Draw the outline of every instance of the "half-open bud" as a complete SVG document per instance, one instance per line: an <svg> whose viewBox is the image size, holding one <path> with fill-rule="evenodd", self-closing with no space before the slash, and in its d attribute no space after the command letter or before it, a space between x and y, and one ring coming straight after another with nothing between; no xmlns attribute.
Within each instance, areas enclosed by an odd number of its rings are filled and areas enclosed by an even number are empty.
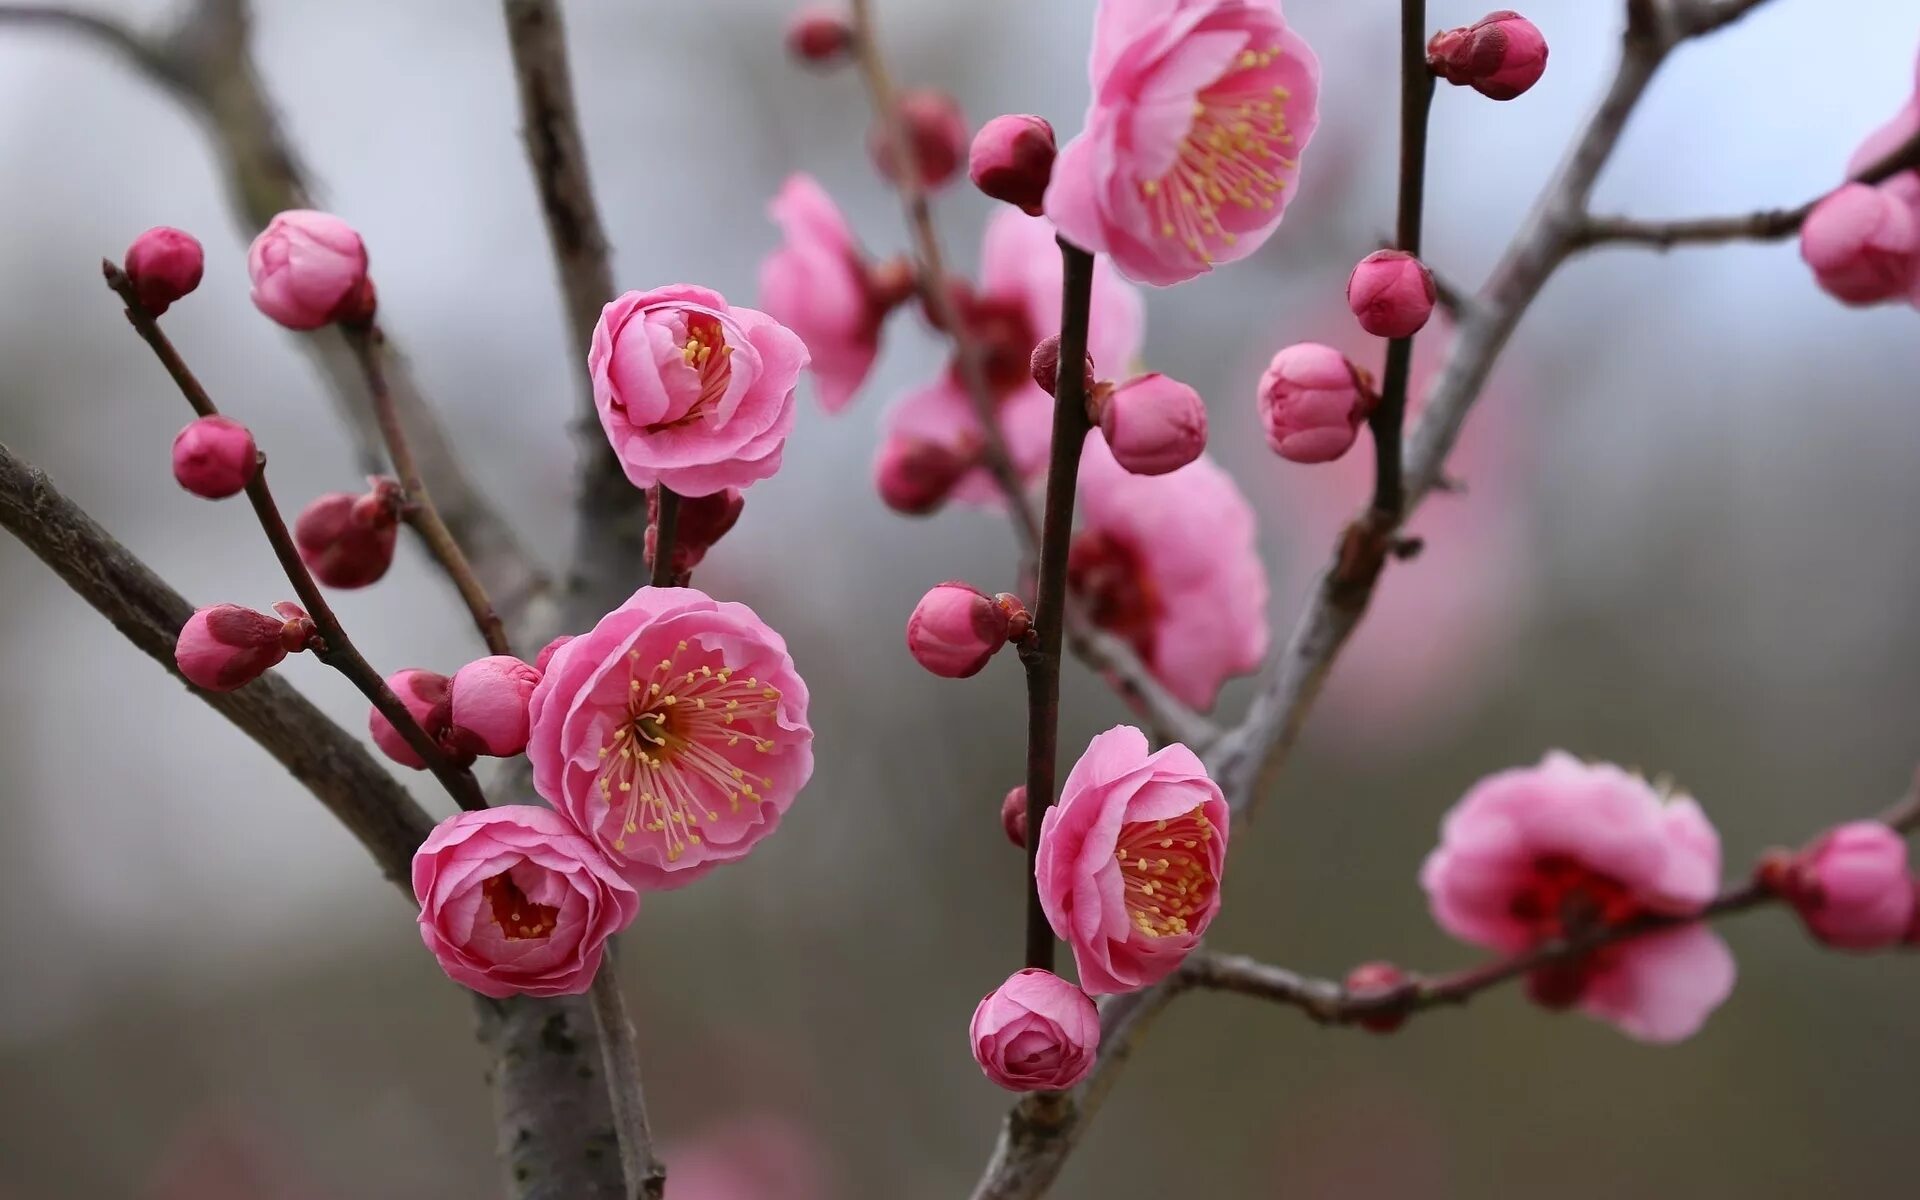
<svg viewBox="0 0 1920 1200"><path fill-rule="evenodd" d="M529 736L529 705L532 692L541 679L541 671L510 655L496 655L476 660L458 669L449 686L450 722L456 732L468 736L477 752L504 758L525 751Z"/></svg>
<svg viewBox="0 0 1920 1200"><path fill-rule="evenodd" d="M1259 385L1258 409L1270 448L1286 459L1301 463L1318 463L1336 460L1350 449L1377 400L1367 374L1334 348L1316 343L1299 343L1282 349L1274 356Z"/></svg>
<svg viewBox="0 0 1920 1200"><path fill-rule="evenodd" d="M947 678L964 678L976 674L1007 643L1011 617L998 601L965 583L951 580L932 589L920 600L906 626L906 643L915 660L932 673Z"/></svg>
<svg viewBox="0 0 1920 1200"><path fill-rule="evenodd" d="M1512 100L1527 91L1543 76L1549 52L1544 36L1534 24L1510 9L1491 13L1471 25L1436 33L1427 46L1427 63L1434 74L1456 85L1469 86L1495 101Z"/></svg>
<svg viewBox="0 0 1920 1200"><path fill-rule="evenodd" d="M1117 463L1135 475L1162 475L1185 466L1199 457L1206 447L1208 427L1205 406L1197 391L1185 384L1155 372L1110 387L1102 383L1095 391L1093 404L1098 424Z"/></svg>
<svg viewBox="0 0 1920 1200"><path fill-rule="evenodd" d="M262 313L291 330L312 330L334 322L360 324L372 320L376 306L375 295L368 273L368 255L359 234L338 216L311 210L290 210L277 214L249 247L248 260L252 302Z"/></svg>
<svg viewBox="0 0 1920 1200"><path fill-rule="evenodd" d="M395 551L400 513L398 484L393 479L372 479L372 490L364 494L328 493L313 500L297 517L292 534L303 561L322 584L340 589L368 586L383 577L391 564Z"/></svg>
<svg viewBox="0 0 1920 1200"><path fill-rule="evenodd" d="M175 661L184 677L206 691L229 692L249 683L283 660L287 654L304 648L313 632L313 622L296 606L284 602L274 607L283 614L277 617L235 605L223 604L198 609L187 621L176 638Z"/></svg>
<svg viewBox="0 0 1920 1200"><path fill-rule="evenodd" d="M387 676L386 683L431 741L448 752L455 761L470 764L478 748L452 746L451 679L426 669L408 668ZM369 708L368 730L379 749L396 763L416 770L425 768L425 762L377 708Z"/></svg>

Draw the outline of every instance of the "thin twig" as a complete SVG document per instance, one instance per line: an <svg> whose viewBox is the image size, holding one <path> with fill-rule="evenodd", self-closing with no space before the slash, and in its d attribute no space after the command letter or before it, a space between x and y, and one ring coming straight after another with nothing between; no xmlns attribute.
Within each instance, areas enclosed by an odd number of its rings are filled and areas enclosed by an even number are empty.
<svg viewBox="0 0 1920 1200"><path fill-rule="evenodd" d="M899 115L895 89L878 43L871 0L851 0L850 14L855 54L876 120L881 122L900 176L898 184L915 250L913 261L919 290L935 324L950 336L962 381L983 431L983 461L1004 499L1024 553L1030 557L1038 553L1041 531L1024 482L1013 466L997 417L998 403L985 372L979 348L953 306L942 252L927 193L912 170L906 131ZM1092 626L1079 603L1070 597L1066 606L1067 644L1088 667L1102 676L1145 721L1158 742L1181 741L1197 749L1215 742L1221 730L1163 688L1130 647Z"/></svg>
<svg viewBox="0 0 1920 1200"><path fill-rule="evenodd" d="M243 0L193 0L170 30L148 34L113 20L52 5L0 4L0 24L67 30L105 45L171 94L205 124L225 176L237 231L247 240L281 210L315 207L317 191L265 93L251 54L249 5ZM536 607L549 586L542 569L519 542L509 524L464 472L439 424L408 373L395 368L391 383L426 478L431 482L443 518L468 553L503 614L514 621ZM316 360L356 441L362 465L370 472L380 469L380 439L354 357L337 329L327 328L299 338L297 343Z"/></svg>
<svg viewBox="0 0 1920 1200"><path fill-rule="evenodd" d="M359 361L386 446L403 491L403 515L421 536L431 554L455 586L491 654L504 655L511 653L504 626L479 578L437 509L423 477L384 368L385 338L377 324L347 329L348 341Z"/></svg>
<svg viewBox="0 0 1920 1200"><path fill-rule="evenodd" d="M1398 987L1356 993L1331 980L1308 977L1242 956L1197 952L1181 967L1187 986L1238 992L1298 1007L1312 1019L1325 1024L1350 1024L1368 1018L1403 1015L1464 1003L1480 993L1554 963L1581 957L1602 947L1660 931L1746 912L1780 902L1781 896L1755 879L1723 891L1694 914L1647 914L1633 920L1606 926L1580 936L1559 939L1467 969L1435 975L1411 975ZM1906 834L1920 824L1920 777L1908 795L1876 819Z"/></svg>
<svg viewBox="0 0 1920 1200"><path fill-rule="evenodd" d="M641 1081L636 1038L619 985L612 952L608 953L590 988L589 997L598 1032L627 1194L637 1200L659 1200L664 1195L667 1171L654 1152Z"/></svg>
<svg viewBox="0 0 1920 1200"><path fill-rule="evenodd" d="M356 737L340 727L274 671L237 690L223 693L189 689L272 755L366 847L381 871L412 903L410 864L414 852L434 823L401 785L376 762ZM175 641L194 608L56 487L45 474L0 444L0 523L139 649L185 683L174 660Z"/></svg>
<svg viewBox="0 0 1920 1200"><path fill-rule="evenodd" d="M655 484L655 502L656 516L654 521L655 549L650 566L650 582L653 587L673 587L677 578L673 563L681 496L663 484Z"/></svg>
<svg viewBox="0 0 1920 1200"><path fill-rule="evenodd" d="M1395 235L1397 248L1418 259L1420 253L1428 120L1435 83L1427 64L1425 0L1401 0L1400 142ZM1375 450L1375 483L1371 510L1382 520L1395 522L1402 507L1401 436L1411 370L1413 335L1389 341L1380 400L1368 419Z"/></svg>
<svg viewBox="0 0 1920 1200"><path fill-rule="evenodd" d="M1605 215L1588 217L1579 227L1574 248L1585 249L1608 244L1636 244L1662 250L1685 244L1710 244L1737 241L1775 241L1795 236L1823 195L1791 209L1762 210L1738 215L1659 221ZM1856 175L1850 181L1875 185L1903 171L1920 169L1920 133Z"/></svg>
<svg viewBox="0 0 1920 1200"><path fill-rule="evenodd" d="M298 552L267 482L265 456L260 454L259 467L244 490L275 555L304 608L317 626L320 645L313 647L317 657L346 676L386 718L462 808L478 810L488 805L471 771L451 762L350 640ZM198 416L218 415L215 403L150 313L140 303L126 274L113 262L103 261L103 273L108 285L122 299L129 324L152 349Z"/></svg>
<svg viewBox="0 0 1920 1200"><path fill-rule="evenodd" d="M894 166L893 181L900 194L915 247L913 259L919 292L935 324L951 338L962 380L983 431L983 461L1005 497L1023 547L1030 554L1037 551L1041 533L1023 483L1015 469L998 422L998 404L981 359L979 348L953 304L943 255L925 187L921 183L908 132L899 109L897 95L878 43L872 0L851 0L850 9L853 49L876 121L884 131Z"/></svg>
<svg viewBox="0 0 1920 1200"><path fill-rule="evenodd" d="M1093 257L1061 237L1058 242L1063 264L1061 365L1056 377L1049 464L1032 635L1019 649L1027 680L1027 756L1025 780L1028 824L1026 890L1026 966L1052 969L1055 938L1040 903L1035 870L1043 818L1054 800L1058 726L1060 662L1066 618L1068 560L1080 458L1090 427L1083 364L1088 336Z"/></svg>

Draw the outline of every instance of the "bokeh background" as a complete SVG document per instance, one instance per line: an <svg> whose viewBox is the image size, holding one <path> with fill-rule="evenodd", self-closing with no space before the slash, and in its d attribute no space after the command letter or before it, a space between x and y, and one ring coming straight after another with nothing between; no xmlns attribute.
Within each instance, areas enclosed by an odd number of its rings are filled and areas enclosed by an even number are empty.
<svg viewBox="0 0 1920 1200"><path fill-rule="evenodd" d="M1786 245L1595 254L1564 269L1525 321L1457 460L1470 491L1429 505L1425 556L1395 569L1262 821L1239 832L1217 944L1325 974L1374 956L1437 969L1473 959L1431 926L1414 875L1442 813L1477 776L1560 747L1675 775L1720 824L1730 864L1894 798L1920 757L1919 316L1905 307L1851 313L1824 298ZM422 953L407 909L309 797L8 541L0 550L0 1198L467 1198L495 1192L488 1098L467 1002ZM981 513L907 522L881 508L866 477L883 406L937 367L938 343L903 317L863 398L837 420L808 405L780 476L753 489L742 524L701 571L705 588L748 601L787 636L813 691L820 768L775 840L692 889L650 898L624 957L657 1123L681 1167L681 1200L886 1200L966 1194L1006 1103L966 1055L965 1019L1019 956L1020 868L995 819L1019 763L1020 679L1010 660L963 684L921 674L901 649L900 624L923 588L949 576L1012 585L1011 535ZM1528 1005L1511 989L1378 1039L1228 996L1189 996L1163 1019L1058 1187L1059 1197L1267 1197L1912 1196L1917 960L1823 953L1778 913L1728 925L1743 978L1698 1038L1663 1050ZM169 481L166 448L185 411L100 284L95 264L152 223L183 225L207 243L208 280L168 323L223 405L255 427L289 499L354 485L352 455L310 361L246 302L244 247L196 119L93 45L0 28L0 432L192 599L265 605L285 592L243 506L198 503ZM473 0L260 0L256 53L326 198L372 245L386 320L484 484L551 564L567 547L574 364L524 163L499 13ZM580 104L623 286L695 279L746 300L774 235L762 207L789 170L816 173L877 252L905 244L895 205L864 159L865 103L854 77L799 72L779 49L787 0L579 1L567 4ZM1288 0L1325 66L1324 122L1283 229L1255 260L1149 299L1148 360L1208 397L1215 447L1260 511L1278 636L1366 479L1360 461L1315 471L1272 458L1257 436L1252 384L1278 345L1317 336L1373 356L1340 307L1345 273L1391 223L1396 6L1383 0ZM1650 93L1599 190L1600 205L1651 217L1795 204L1838 181L1851 147L1908 96L1920 17L1911 0L1781 1L1674 59ZM1611 65L1621 6L1599 0L1532 0L1553 64L1532 94L1504 106L1444 88L1435 109L1427 245L1445 277L1477 284L1545 178ZM899 77L953 89L973 118L1029 110L1078 128L1092 0L881 0L884 39ZM338 603L373 662L450 669L479 651L410 542L389 581ZM1093 679L1070 673L1062 744L1071 748L1124 714ZM971 264L988 203L959 186L938 204L949 252ZM285 670L340 721L360 729L365 706L344 682L304 659ZM1433 0L1435 27L1478 18L1484 4ZM106 10L157 21L162 4Z"/></svg>

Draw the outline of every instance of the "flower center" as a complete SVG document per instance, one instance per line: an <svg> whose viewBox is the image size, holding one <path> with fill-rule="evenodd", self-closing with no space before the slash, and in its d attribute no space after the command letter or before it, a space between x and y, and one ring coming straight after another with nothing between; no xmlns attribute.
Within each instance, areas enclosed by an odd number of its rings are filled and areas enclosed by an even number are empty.
<svg viewBox="0 0 1920 1200"><path fill-rule="evenodd" d="M1125 887L1125 905L1137 930L1153 938L1188 933L1190 919L1209 906L1216 885L1207 854L1213 831L1200 806L1174 819L1128 823L1122 828L1116 851Z"/></svg>
<svg viewBox="0 0 1920 1200"><path fill-rule="evenodd" d="M627 719L615 726L600 750L599 790L619 824L612 843L615 851L625 851L628 835L644 831L662 836L668 861L678 861L688 846L701 844L700 825L720 819L719 805L736 814L743 800L756 804L766 799L755 788L772 786L772 778L749 774L741 762L746 754L772 752L780 692L754 677L736 678L736 672L711 652L691 652L685 640L643 675L638 650L629 651L630 675ZM694 663L696 656L714 660Z"/></svg>
<svg viewBox="0 0 1920 1200"><path fill-rule="evenodd" d="M1181 142L1174 165L1161 177L1138 183L1140 198L1158 223L1161 236L1176 239L1211 264L1217 245L1233 246L1237 234L1222 227L1221 216L1230 205L1244 210L1272 210L1286 182L1277 171L1293 169L1298 163L1285 152L1294 140L1288 129L1285 108L1292 96L1286 87L1271 82L1271 67L1282 53L1276 48L1244 50L1227 73L1195 98L1189 130Z"/></svg>
<svg viewBox="0 0 1920 1200"><path fill-rule="evenodd" d="M1563 855L1546 855L1535 860L1528 883L1508 902L1510 915L1527 925L1537 941L1576 937L1596 929L1628 921L1645 911L1630 891L1618 881ZM1535 968L1527 976L1530 998L1548 1008L1564 1008L1576 1004L1592 979L1615 959L1619 947L1602 947L1584 955Z"/></svg>
<svg viewBox="0 0 1920 1200"><path fill-rule="evenodd" d="M731 377L730 358L733 351L726 341L724 328L718 319L708 314L692 313L687 315L685 340L681 349L681 361L696 373L700 386L699 395L686 411L677 417L648 427L652 430L676 427L700 419L717 406L725 394Z"/></svg>
<svg viewBox="0 0 1920 1200"><path fill-rule="evenodd" d="M558 908L552 906L534 903L524 894L508 872L503 872L484 881L482 885L483 896L490 906L492 917L507 939L516 941L548 937L556 928Z"/></svg>
<svg viewBox="0 0 1920 1200"><path fill-rule="evenodd" d="M1163 608L1141 555L1130 544L1105 531L1091 530L1078 534L1070 544L1068 569L1069 585L1087 607L1090 621L1124 640L1149 664L1153 662L1155 624Z"/></svg>

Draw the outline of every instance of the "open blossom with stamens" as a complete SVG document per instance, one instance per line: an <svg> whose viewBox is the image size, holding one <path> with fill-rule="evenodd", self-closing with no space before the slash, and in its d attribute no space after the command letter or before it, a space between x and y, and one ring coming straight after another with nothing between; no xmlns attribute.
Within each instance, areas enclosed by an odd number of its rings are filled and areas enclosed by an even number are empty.
<svg viewBox="0 0 1920 1200"><path fill-rule="evenodd" d="M1257 669L1268 647L1267 578L1257 553L1254 512L1229 475L1204 454L1183 468L1158 476L1134 475L1119 465L1101 438L1087 440L1078 481L1082 526L1069 547L1069 587L1082 600L1093 623L1128 642L1159 681L1184 703L1202 710L1211 708L1225 679Z"/></svg>
<svg viewBox="0 0 1920 1200"><path fill-rule="evenodd" d="M548 996L585 993L599 968L607 939L633 921L640 897L560 815L536 805L509 805L458 814L438 824L413 857L411 879L421 911L417 922L425 944L451 979L495 999L517 994Z"/></svg>
<svg viewBox="0 0 1920 1200"><path fill-rule="evenodd" d="M1609 764L1589 764L1555 751L1537 766L1504 771L1482 780L1448 813L1440 841L1420 873L1436 921L1457 938L1509 954L1656 914L1685 915L1699 911L1715 894L1721 861L1718 835L1691 797L1665 798L1643 779ZM1532 999L1550 1008L1577 1007L1643 1041L1672 1042L1691 1036L1730 993L1736 976L1733 958L1716 933L1693 922L1611 943L1578 957L1536 968L1527 976Z"/></svg>
<svg viewBox="0 0 1920 1200"><path fill-rule="evenodd" d="M1082 133L1060 151L1044 207L1065 236L1086 249L1107 252L1128 277L1159 285L1175 284L1251 254L1272 234L1297 187L1300 159L1316 128L1320 67L1311 49L1284 21L1277 0L1102 0L1095 22L1091 67L1093 98Z"/></svg>
<svg viewBox="0 0 1920 1200"><path fill-rule="evenodd" d="M1047 811L1041 827L1036 872L1040 902L1054 933L1071 946L1082 989L1093 994L1129 992L1153 984L1172 972L1197 944L1218 910L1230 814L1224 798L1193 751L1178 742L1150 755L1143 732L1123 724L1094 737L1066 779L1059 802Z"/></svg>
<svg viewBox="0 0 1920 1200"><path fill-rule="evenodd" d="M643 588L594 627L555 650L532 697L529 752L536 790L577 825L633 885L647 890L680 887L719 864L740 859L774 828L812 772L811 730L807 724L808 694L780 637L743 604L718 602L692 588Z"/></svg>
<svg viewBox="0 0 1920 1200"><path fill-rule="evenodd" d="M1038 343L1058 333L1063 270L1051 222L1006 207L989 222L983 243L981 283L956 306L988 363L999 429L1017 474L1027 481L1044 474L1051 434L1052 397L1031 378L1031 354ZM1001 492L980 457L985 435L973 399L955 370L948 370L895 405L887 417L887 440L901 446L939 447L950 461L964 462L969 468L949 490L952 500L988 508L1002 504ZM1096 261L1090 297L1088 351L1095 363L1115 373L1124 372L1139 353L1144 334L1144 305L1140 293L1117 275L1105 258Z"/></svg>
<svg viewBox="0 0 1920 1200"><path fill-rule="evenodd" d="M795 421L794 390L810 356L800 338L762 311L729 305L719 293L693 285L675 285L644 292L627 292L605 306L594 332L588 358L597 412L629 481L642 488L660 483L684 495L702 496L765 479L779 469L784 442Z"/></svg>

